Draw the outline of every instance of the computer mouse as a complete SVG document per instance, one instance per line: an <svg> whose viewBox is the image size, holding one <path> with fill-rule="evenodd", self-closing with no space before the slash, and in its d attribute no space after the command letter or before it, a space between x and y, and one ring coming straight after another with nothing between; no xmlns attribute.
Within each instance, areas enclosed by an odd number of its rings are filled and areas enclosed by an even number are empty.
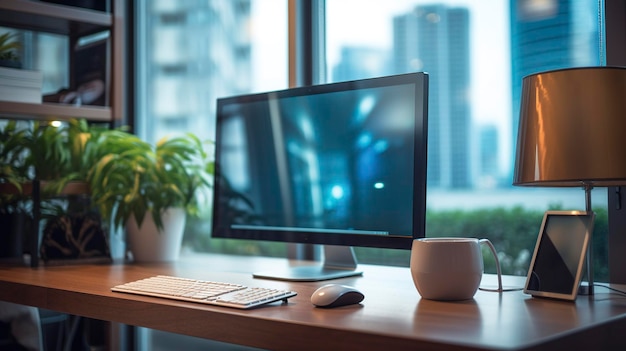
<svg viewBox="0 0 626 351"><path fill-rule="evenodd" d="M311 303L318 307L329 308L357 304L364 300L364 294L355 288L346 285L336 284L328 284L319 288L311 295Z"/></svg>

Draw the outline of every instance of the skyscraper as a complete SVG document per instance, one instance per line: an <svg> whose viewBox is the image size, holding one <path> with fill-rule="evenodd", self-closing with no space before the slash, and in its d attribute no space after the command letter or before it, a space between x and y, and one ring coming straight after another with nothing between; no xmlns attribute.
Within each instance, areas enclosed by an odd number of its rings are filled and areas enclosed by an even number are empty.
<svg viewBox="0 0 626 351"><path fill-rule="evenodd" d="M351 46L346 46L341 48L341 61L334 67L332 76L334 81L344 81L353 80L385 75L389 74L390 65L389 65L387 52L378 48Z"/></svg>
<svg viewBox="0 0 626 351"><path fill-rule="evenodd" d="M394 28L393 67L395 72L425 71L429 73L429 119L428 182L430 187L457 188L466 188L472 185L470 166L471 162L470 143L470 124L471 120L469 98L469 12L466 8L452 7L437 4L425 6L417 6L412 12L394 18Z"/></svg>
<svg viewBox="0 0 626 351"><path fill-rule="evenodd" d="M498 134L498 130L496 126L492 124L486 124L479 127L478 158L477 172L478 177L475 185L480 188L492 188L498 186L501 181L498 164L498 153L499 147Z"/></svg>
<svg viewBox="0 0 626 351"><path fill-rule="evenodd" d="M249 91L252 83L251 37L249 31L240 30L249 26L251 11L251 0L225 1L207 0L172 1L155 0L144 2L143 17L138 21L147 35L142 42L140 73L145 76L146 86L136 90L141 93L137 98L145 108L144 115L140 118L142 135L155 141L166 135L193 131L203 139L214 138L215 99L219 96L233 95Z"/></svg>

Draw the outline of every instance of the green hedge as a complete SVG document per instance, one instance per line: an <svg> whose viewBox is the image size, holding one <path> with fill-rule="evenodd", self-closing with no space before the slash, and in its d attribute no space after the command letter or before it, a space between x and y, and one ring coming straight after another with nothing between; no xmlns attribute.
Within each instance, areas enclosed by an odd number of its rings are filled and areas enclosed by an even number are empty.
<svg viewBox="0 0 626 351"><path fill-rule="evenodd" d="M543 216L543 211L515 207L513 208L495 208L491 209L427 211L426 233L428 237L466 237L487 238L493 243L498 252L503 274L526 275ZM185 245L197 251L208 252L218 252L243 255L257 255L279 257L285 257L287 249L284 243L238 240L210 239L210 221L190 219L185 236ZM597 208L594 230L594 279L608 281L608 217L606 209ZM359 263L378 264L408 267L410 259L410 250L398 250L354 247ZM485 273L496 273L494 260L489 250L485 246L484 251ZM560 210L557 206L550 210Z"/></svg>

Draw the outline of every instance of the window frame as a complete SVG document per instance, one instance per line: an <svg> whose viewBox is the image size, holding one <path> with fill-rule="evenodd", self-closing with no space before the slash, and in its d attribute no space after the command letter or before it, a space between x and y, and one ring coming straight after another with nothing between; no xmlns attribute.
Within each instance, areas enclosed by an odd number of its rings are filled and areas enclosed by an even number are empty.
<svg viewBox="0 0 626 351"><path fill-rule="evenodd" d="M626 254L626 234L626 210L624 207L624 202L623 195L626 191L626 187L612 187L608 189L608 208L609 230L608 246L609 248L609 282L614 283L626 284ZM611 66L625 66L626 64L626 31L626 3L620 0L604 0L605 24L606 65Z"/></svg>

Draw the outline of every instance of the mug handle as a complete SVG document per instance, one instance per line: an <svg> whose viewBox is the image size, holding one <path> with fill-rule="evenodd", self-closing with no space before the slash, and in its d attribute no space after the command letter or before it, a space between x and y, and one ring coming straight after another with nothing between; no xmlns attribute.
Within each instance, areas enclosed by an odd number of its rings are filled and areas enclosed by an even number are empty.
<svg viewBox="0 0 626 351"><path fill-rule="evenodd" d="M495 248L491 242L487 239L479 239L479 243L482 244L487 244L494 257L495 261L498 279L498 288L496 289L480 288L480 290L486 291L499 292L503 292L502 280L501 273L501 269L499 259L496 251Z"/></svg>

